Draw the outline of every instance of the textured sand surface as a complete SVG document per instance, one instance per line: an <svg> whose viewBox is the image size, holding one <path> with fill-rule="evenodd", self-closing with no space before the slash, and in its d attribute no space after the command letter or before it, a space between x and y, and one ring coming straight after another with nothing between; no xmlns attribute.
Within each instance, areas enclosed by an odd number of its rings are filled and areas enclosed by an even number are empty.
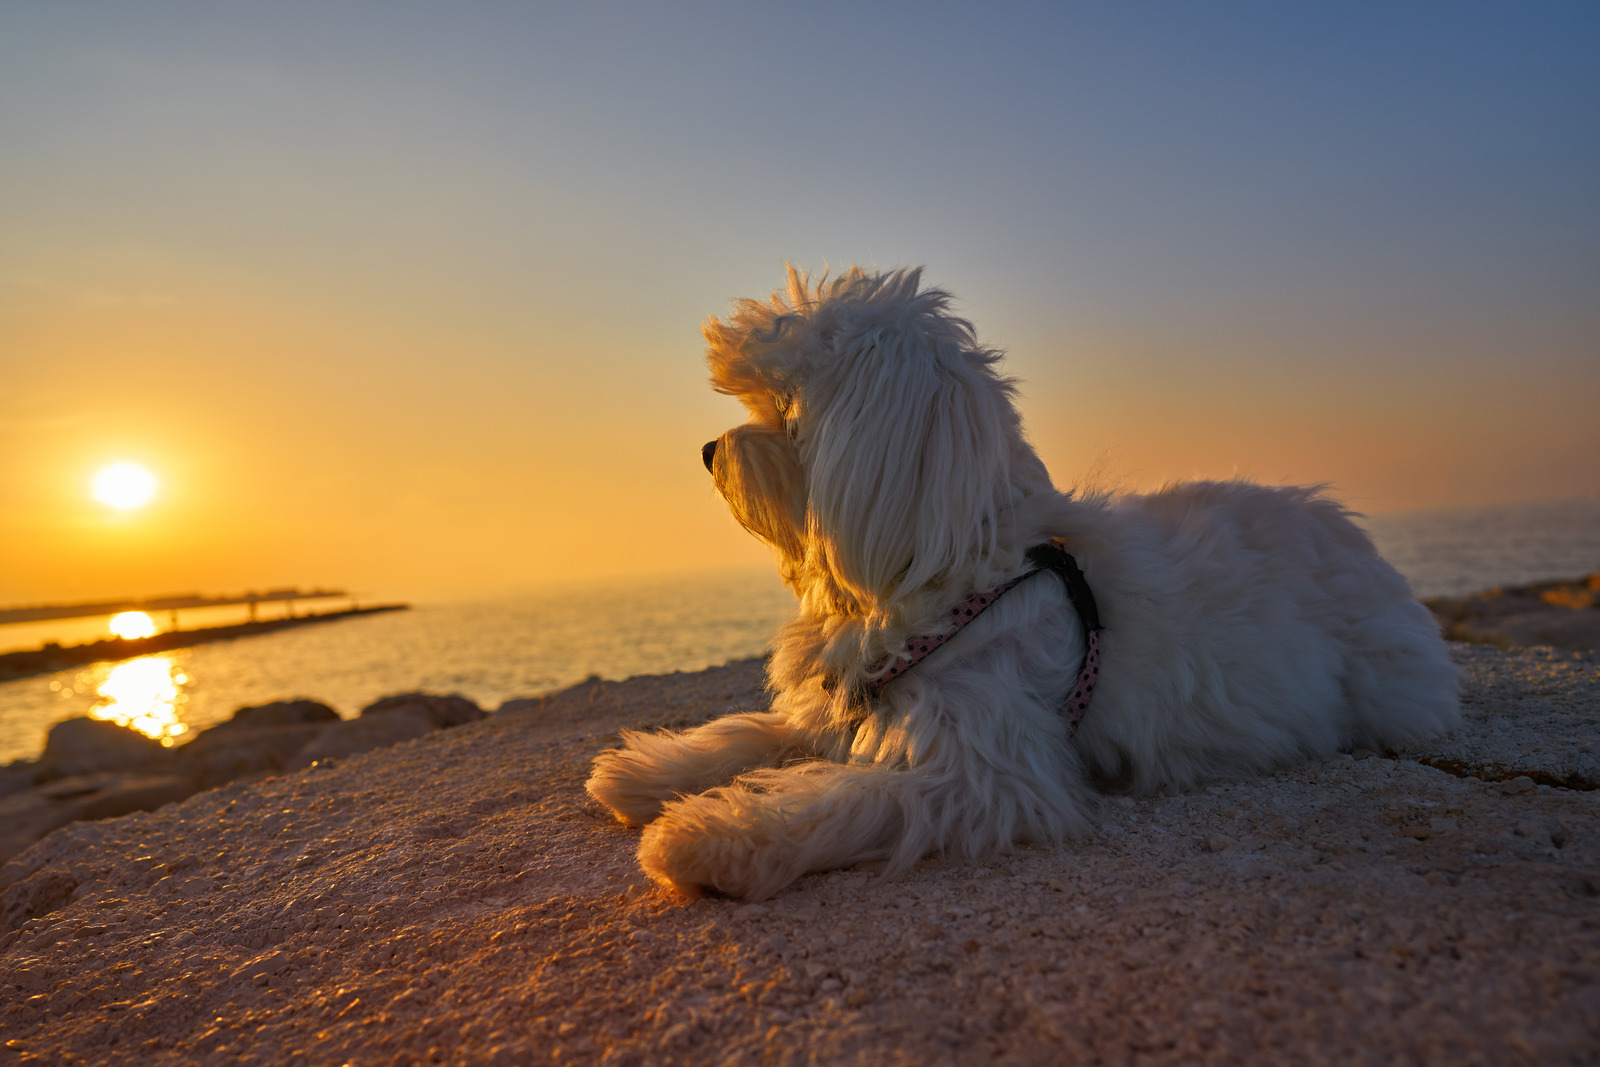
<svg viewBox="0 0 1600 1067"><path fill-rule="evenodd" d="M0 1061L116 1063L1013 1063L1600 1063L1600 794L1590 789L1600 737L1600 655L1452 646L1467 676L1467 726L1424 752L1349 756L1173 797L1106 799L1095 839L1057 850L1024 850L976 868L932 861L887 885L863 870L817 874L760 907L716 899L687 904L647 886L632 861L634 835L610 824L581 790L588 762L623 725L682 722L761 703L759 664L581 687L391 749L251 785L227 786L150 813L63 828L3 868L6 933L0 936Z"/></svg>

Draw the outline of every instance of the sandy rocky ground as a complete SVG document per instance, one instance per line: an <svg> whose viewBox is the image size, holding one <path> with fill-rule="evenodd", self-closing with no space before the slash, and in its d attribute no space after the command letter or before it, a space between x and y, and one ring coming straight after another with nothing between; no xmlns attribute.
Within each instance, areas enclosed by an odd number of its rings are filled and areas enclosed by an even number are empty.
<svg viewBox="0 0 1600 1067"><path fill-rule="evenodd" d="M590 683L391 747L202 792L156 811L66 825L0 869L5 931L0 937L0 1062L345 1064L460 1063L741 1064L1600 1063L1600 689L1600 654L1452 645L1465 677L1466 724L1456 735L1418 752L1358 753L1170 797L1105 799L1094 838L1058 849L1025 849L974 867L931 859L893 883L862 869L814 875L767 903L678 899L648 885L633 862L635 835L614 825L582 791L588 761L625 726L679 724L763 703L759 660L690 674Z"/></svg>

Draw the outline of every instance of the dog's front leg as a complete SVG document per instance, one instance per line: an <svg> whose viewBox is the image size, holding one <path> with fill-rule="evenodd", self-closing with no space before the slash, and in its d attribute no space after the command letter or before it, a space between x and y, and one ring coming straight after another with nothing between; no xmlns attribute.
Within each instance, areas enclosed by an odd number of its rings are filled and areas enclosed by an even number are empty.
<svg viewBox="0 0 1600 1067"><path fill-rule="evenodd" d="M646 830L639 846L640 865L651 878L692 898L708 888L727 895L756 899L768 897L805 873L849 866L862 861L888 856L923 827L914 827L925 782L917 772L867 764L846 764L815 760L780 768L752 772L723 787L672 801Z"/></svg>
<svg viewBox="0 0 1600 1067"><path fill-rule="evenodd" d="M699 793L754 768L773 764L800 754L796 739L781 713L767 712L732 714L688 730L651 733L624 731L622 748L609 750L596 757L586 788L590 794L611 810L624 825L641 826L656 818L665 802L681 795Z"/></svg>

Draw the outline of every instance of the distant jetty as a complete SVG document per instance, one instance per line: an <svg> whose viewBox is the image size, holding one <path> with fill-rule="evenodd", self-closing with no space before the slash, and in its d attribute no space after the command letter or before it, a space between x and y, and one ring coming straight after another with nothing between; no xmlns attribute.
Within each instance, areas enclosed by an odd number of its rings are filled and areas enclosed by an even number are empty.
<svg viewBox="0 0 1600 1067"><path fill-rule="evenodd" d="M0 624L112 615L123 611L172 612L189 609L241 605L248 605L253 622L257 604L275 602L289 602L291 607L295 601L349 597L346 590L324 589L301 590L290 586L261 592L252 591L232 596L206 596L196 593L171 594L159 597L59 604L34 605L0 609Z"/></svg>
<svg viewBox="0 0 1600 1067"><path fill-rule="evenodd" d="M220 640L252 636L292 627L407 609L411 606L405 603L391 603L316 614L309 614L221 626L186 630L173 630L142 638L113 638L72 646L48 643L38 650L16 652L0 655L0 682L38 674L54 672L97 661L123 659Z"/></svg>

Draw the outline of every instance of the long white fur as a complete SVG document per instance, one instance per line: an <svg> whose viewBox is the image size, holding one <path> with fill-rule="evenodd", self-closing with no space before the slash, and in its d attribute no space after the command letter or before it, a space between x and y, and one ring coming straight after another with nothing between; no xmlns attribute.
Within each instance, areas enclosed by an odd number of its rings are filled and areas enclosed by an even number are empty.
<svg viewBox="0 0 1600 1067"><path fill-rule="evenodd" d="M1458 680L1434 621L1343 508L1314 489L1265 487L1241 481L1182 483L1142 497L1059 493L1023 434L1010 383L941 290L920 288L920 270L874 274L857 269L814 283L791 268L785 289L705 324L713 386L742 400L752 418L719 438L713 474L736 519L774 548L782 575L800 599L798 615L780 631L769 670L772 711L728 716L689 731L624 735L623 746L598 757L587 789L629 826L644 826L638 858L650 877L693 897L706 888L755 900L769 896L806 873L880 859L891 876L933 850L970 858L1023 841L1058 842L1085 833L1098 787L1144 793L1326 756L1355 745L1392 746L1448 730L1458 721ZM1100 680L1081 728L1070 738L1058 710L1082 663L1085 635L1060 581L1044 574L1023 582L864 709L848 695L870 665L937 626L950 605L1026 570L1025 549L1050 537L1061 537L1088 577L1102 620Z"/></svg>

